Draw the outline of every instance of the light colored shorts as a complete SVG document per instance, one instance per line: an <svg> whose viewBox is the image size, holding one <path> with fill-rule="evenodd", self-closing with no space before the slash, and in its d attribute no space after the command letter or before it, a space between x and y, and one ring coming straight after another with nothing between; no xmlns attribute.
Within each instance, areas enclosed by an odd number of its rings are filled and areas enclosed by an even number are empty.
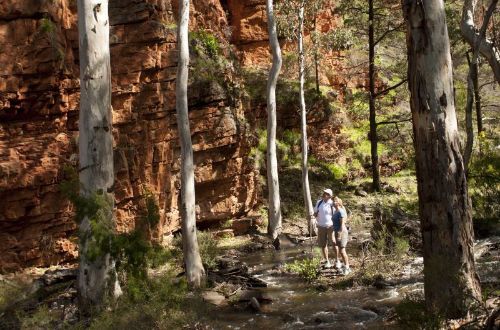
<svg viewBox="0 0 500 330"><path fill-rule="evenodd" d="M335 246L335 243L333 237L333 226L327 227L323 227L317 226L318 232L318 243L319 247L324 248L328 242L331 246Z"/></svg>
<svg viewBox="0 0 500 330"><path fill-rule="evenodd" d="M335 231L335 241L337 246L341 248L345 248L347 244L348 240L348 231Z"/></svg>

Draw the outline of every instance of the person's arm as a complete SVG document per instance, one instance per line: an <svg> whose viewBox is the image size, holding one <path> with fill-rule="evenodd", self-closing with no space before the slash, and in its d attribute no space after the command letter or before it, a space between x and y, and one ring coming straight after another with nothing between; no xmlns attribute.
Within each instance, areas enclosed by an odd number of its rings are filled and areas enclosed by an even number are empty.
<svg viewBox="0 0 500 330"><path fill-rule="evenodd" d="M347 215L346 211L344 210L339 214L341 215L340 219L341 231L347 231L346 223Z"/></svg>
<svg viewBox="0 0 500 330"><path fill-rule="evenodd" d="M318 215L318 201L314 207L314 214L313 212L314 217L317 217Z"/></svg>

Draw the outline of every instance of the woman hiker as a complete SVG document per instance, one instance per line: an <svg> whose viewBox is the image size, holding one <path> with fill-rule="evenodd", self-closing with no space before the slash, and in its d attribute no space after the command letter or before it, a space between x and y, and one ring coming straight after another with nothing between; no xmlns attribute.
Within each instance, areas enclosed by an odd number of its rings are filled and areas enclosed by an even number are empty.
<svg viewBox="0 0 500 330"><path fill-rule="evenodd" d="M342 275L348 275L351 271L349 264L349 260L345 249L348 241L348 231L346 223L347 217L347 213L340 198L334 197L333 204L335 211L332 217L333 227L335 240L336 260L335 268L340 269ZM339 253L343 259L344 265L342 266L339 259Z"/></svg>
<svg viewBox="0 0 500 330"><path fill-rule="evenodd" d="M327 243L333 247L335 245L333 235L333 222L332 217L334 213L333 202L331 198L333 193L331 189L324 189L322 197L316 204L314 211L314 215L316 218L318 234L317 238L319 247L320 247L325 263L324 268L331 268L332 266L329 260L328 255L328 248Z"/></svg>

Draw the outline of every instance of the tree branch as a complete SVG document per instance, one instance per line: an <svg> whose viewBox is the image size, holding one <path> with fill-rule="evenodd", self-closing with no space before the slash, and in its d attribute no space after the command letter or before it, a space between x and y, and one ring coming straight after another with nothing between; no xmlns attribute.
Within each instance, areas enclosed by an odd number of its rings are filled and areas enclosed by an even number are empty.
<svg viewBox="0 0 500 330"><path fill-rule="evenodd" d="M389 124L396 124L404 122L411 122L412 119L410 118L406 118L404 119L388 121L384 121L376 123L377 126Z"/></svg>
<svg viewBox="0 0 500 330"><path fill-rule="evenodd" d="M382 95L386 94L392 90L397 88L407 82L407 77L400 82L381 91L374 94L374 98L376 98Z"/></svg>
<svg viewBox="0 0 500 330"><path fill-rule="evenodd" d="M404 26L405 22L403 20L403 22L396 26L391 29L386 30L380 37L375 40L374 45L374 46L381 42L387 35L400 29Z"/></svg>
<svg viewBox="0 0 500 330"><path fill-rule="evenodd" d="M474 14L476 2L473 0L465 0L463 10L461 24L461 32L464 38L472 48L477 48L482 55L486 58L493 71L497 83L500 84L500 51L496 46L493 41L486 37L485 34L481 39L481 33L476 29L474 21ZM483 21L486 28L491 17L497 5L498 0L492 0L485 14ZM478 47L475 46L477 40Z"/></svg>

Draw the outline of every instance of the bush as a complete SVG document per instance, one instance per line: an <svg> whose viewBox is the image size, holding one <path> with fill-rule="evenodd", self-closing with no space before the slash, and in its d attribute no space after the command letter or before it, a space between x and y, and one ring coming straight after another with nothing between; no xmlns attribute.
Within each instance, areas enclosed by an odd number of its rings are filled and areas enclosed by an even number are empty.
<svg viewBox="0 0 500 330"><path fill-rule="evenodd" d="M479 142L482 153L476 157L469 167L469 175L468 180L471 198L473 206L474 216L477 219L486 220L497 223L500 218L500 203L497 202L500 200L500 150L496 146L500 144L500 139L489 140L483 132L479 138Z"/></svg>
<svg viewBox="0 0 500 330"><path fill-rule="evenodd" d="M284 268L288 271L296 274L310 282L318 278L320 273L320 259L316 257L308 258L300 260L296 260L292 263L286 264Z"/></svg>
<svg viewBox="0 0 500 330"><path fill-rule="evenodd" d="M183 277L177 281L172 280L172 274L166 274L160 277L146 280L136 279L129 281L124 296L119 299L115 307L107 309L93 318L89 327L84 328L97 329L171 329L180 328L191 322L196 316L196 312L203 309L203 307L196 298L186 298L188 291L186 282Z"/></svg>
<svg viewBox="0 0 500 330"><path fill-rule="evenodd" d="M216 258L220 251L218 244L218 242L214 237L212 233L207 231L197 231L197 237L200 255L203 263L207 268L212 269L216 267ZM173 243L174 246L180 254L182 251L182 235L178 235L175 239Z"/></svg>
<svg viewBox="0 0 500 330"><path fill-rule="evenodd" d="M97 192L89 196L80 196L80 183L75 169L71 167L65 167L65 179L61 184L61 191L76 208L76 220L79 225L83 219L87 218L90 224L92 235L79 236L79 241L87 240L85 256L92 261L103 255L109 254L116 262L116 267L122 282L134 277L139 278L146 278L149 266L159 266L159 262L165 262L170 254L161 247L153 245L150 240L151 230L157 226L160 218L158 205L154 196L151 192L145 192L143 202L143 214L138 220L134 229L127 233L117 233L114 225L109 214L112 210L114 200L110 200L110 195Z"/></svg>
<svg viewBox="0 0 500 330"><path fill-rule="evenodd" d="M203 262L209 269L212 268L212 269L216 267L216 258L219 253L218 241L216 240L211 232L204 232L198 231L198 241L200 253Z"/></svg>
<svg viewBox="0 0 500 330"><path fill-rule="evenodd" d="M196 42L195 47L199 47L203 49L197 51L202 51L211 57L215 57L219 54L220 48L220 44L218 39L214 35L209 32L205 30L199 30L201 31L191 32L189 36L192 43Z"/></svg>

